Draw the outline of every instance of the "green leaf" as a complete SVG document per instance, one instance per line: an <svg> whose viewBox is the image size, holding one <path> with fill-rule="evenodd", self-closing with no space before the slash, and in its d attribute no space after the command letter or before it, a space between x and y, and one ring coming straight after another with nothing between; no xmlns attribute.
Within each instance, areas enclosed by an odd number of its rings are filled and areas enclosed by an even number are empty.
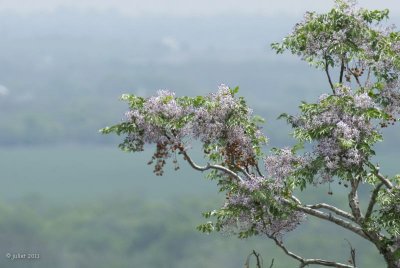
<svg viewBox="0 0 400 268"><path fill-rule="evenodd" d="M236 88L230 89L230 92L233 96L239 92L239 86L234 87Z"/></svg>
<svg viewBox="0 0 400 268"><path fill-rule="evenodd" d="M345 149L349 149L353 147L355 143L355 141L354 140L342 139L343 138L339 139L340 143L341 146Z"/></svg>
<svg viewBox="0 0 400 268"><path fill-rule="evenodd" d="M296 144L295 144L292 148L291 150L294 155L297 151L304 149L304 142L300 142Z"/></svg>
<svg viewBox="0 0 400 268"><path fill-rule="evenodd" d="M208 222L204 224L202 224L196 227L196 229L204 233L208 233L208 234L212 232L213 230L214 232L214 226L212 222Z"/></svg>
<svg viewBox="0 0 400 268"><path fill-rule="evenodd" d="M400 260L400 248L398 249L394 252L394 259L397 260L395 261Z"/></svg>

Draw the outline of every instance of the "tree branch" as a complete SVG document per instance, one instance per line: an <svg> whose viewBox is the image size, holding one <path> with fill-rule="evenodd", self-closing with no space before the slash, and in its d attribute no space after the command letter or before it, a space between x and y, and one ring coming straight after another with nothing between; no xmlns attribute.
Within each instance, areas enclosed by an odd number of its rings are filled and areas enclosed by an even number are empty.
<svg viewBox="0 0 400 268"><path fill-rule="evenodd" d="M322 259L306 259L288 250L283 244L283 242L279 241L276 237L270 236L268 237L275 241L276 245L282 249L285 253L287 255L295 259L300 262L300 268L310 265L319 265L331 267L349 268L353 268L353 266L336 262L324 260Z"/></svg>
<svg viewBox="0 0 400 268"><path fill-rule="evenodd" d="M372 193L370 201L365 215L365 220L368 221L372 214L374 206L376 202L376 201L379 191L384 184L382 181L381 183L376 186Z"/></svg>
<svg viewBox="0 0 400 268"><path fill-rule="evenodd" d="M358 76L359 78L359 74L358 74L354 72L349 68L348 63L347 65L347 69L354 77L356 81L360 88L362 88L362 86L360 82Z"/></svg>
<svg viewBox="0 0 400 268"><path fill-rule="evenodd" d="M309 206L311 205L306 206L302 205L299 199L292 195L290 198L295 202L295 206L298 210L321 219L329 221L355 233L370 241L372 240L363 232L362 228L356 226L351 223L340 218L334 216L330 213L321 212L315 208L322 208L328 209L341 216L345 217L349 219L348 217L353 218L350 220L354 221L353 216L348 213L337 208L323 203ZM283 202L289 205L293 205L293 203L286 199L282 198ZM314 208L313 206L317 206Z"/></svg>
<svg viewBox="0 0 400 268"><path fill-rule="evenodd" d="M297 204L296 208L300 211L301 211L309 215L315 216L315 217L329 221L350 231L373 243L379 248L379 244L381 240L381 238L380 234L376 234L374 233L368 232L359 227L354 225L351 223L341 219L334 216L333 217L331 213L325 213L306 206L302 206L302 205L297 203ZM363 224L363 220L361 217L359 221L358 222L356 214L354 216L355 218L357 223L361 225ZM291 202L284 199L284 201L289 203Z"/></svg>
<svg viewBox="0 0 400 268"><path fill-rule="evenodd" d="M368 237L360 227L356 226L351 223L340 218L333 216L330 212L329 214L324 212L319 211L315 209L304 206L297 204L296 207L298 210L303 212L309 215L311 215L324 220L329 221L338 225L357 234L367 240L371 241L370 237ZM286 200L286 202L290 203L291 202Z"/></svg>
<svg viewBox="0 0 400 268"><path fill-rule="evenodd" d="M291 199L297 203L299 205L301 205L301 201L296 197L292 195L291 194Z"/></svg>
<svg viewBox="0 0 400 268"><path fill-rule="evenodd" d="M274 264L274 257L272 260L269 268L272 268Z"/></svg>
<svg viewBox="0 0 400 268"><path fill-rule="evenodd" d="M349 213L345 211L339 209L333 206L323 203L318 203L320 204L310 205L306 205L306 207L313 209L319 209L321 208L329 210L333 212L338 215L348 219L352 221L356 221L355 220L354 216L353 216Z"/></svg>
<svg viewBox="0 0 400 268"><path fill-rule="evenodd" d="M356 249L352 247L351 243L346 239L345 239L347 242L350 248L350 256L349 263L351 260L351 262L355 268L356 266Z"/></svg>
<svg viewBox="0 0 400 268"><path fill-rule="evenodd" d="M362 86L357 75L353 73L353 77L354 76L356 81L360 88L362 88Z"/></svg>
<svg viewBox="0 0 400 268"><path fill-rule="evenodd" d="M339 79L339 83L342 83L343 81L343 77L345 68L344 59L344 55L341 59L341 66Z"/></svg>
<svg viewBox="0 0 400 268"><path fill-rule="evenodd" d="M196 170L201 171L205 171L211 169L219 170L233 177L239 181L243 182L244 181L239 175L227 168L219 165L212 165L208 163L207 164L206 166L200 166L195 163L194 162L189 156L185 150L180 150L180 151L183 155L185 160L190 164L190 166Z"/></svg>
<svg viewBox="0 0 400 268"><path fill-rule="evenodd" d="M365 83L365 87L369 84L371 71L371 67L368 67L368 72L367 77Z"/></svg>
<svg viewBox="0 0 400 268"><path fill-rule="evenodd" d="M250 259L252 255L254 255L256 259L256 264L257 268L262 268L263 266L263 260L260 254L258 253L254 250L253 249L252 253L249 254L247 258L244 266L246 267L244 268L249 268L250 266ZM273 264L273 262L272 261L271 268Z"/></svg>
<svg viewBox="0 0 400 268"><path fill-rule="evenodd" d="M351 182L351 190L349 194L348 195L349 205L351 209L353 216L354 216L357 223L362 224L363 220L363 217L360 209L358 195L357 191L359 184L361 180L361 177L357 177L356 179L351 179L350 184Z"/></svg>
<svg viewBox="0 0 400 268"><path fill-rule="evenodd" d="M387 188L391 189L393 188L393 184L380 173L378 172L375 173L375 174L378 178L379 179L380 179L382 183L384 183Z"/></svg>
<svg viewBox="0 0 400 268"><path fill-rule="evenodd" d="M236 167L249 179L252 179L251 175L243 168L239 166Z"/></svg>
<svg viewBox="0 0 400 268"><path fill-rule="evenodd" d="M255 166L257 171L257 173L260 175L258 176L264 177L259 168L259 167L257 162Z"/></svg>
<svg viewBox="0 0 400 268"><path fill-rule="evenodd" d="M373 172L377 177L388 189L392 189L394 187L392 183L380 173L379 172L379 167L377 167L373 164L370 162L365 163L373 170Z"/></svg>
<svg viewBox="0 0 400 268"><path fill-rule="evenodd" d="M329 71L329 67L326 55L324 58L325 60L325 70L330 86L334 95L336 95L336 90L335 92L334 86L332 82L331 77Z"/></svg>

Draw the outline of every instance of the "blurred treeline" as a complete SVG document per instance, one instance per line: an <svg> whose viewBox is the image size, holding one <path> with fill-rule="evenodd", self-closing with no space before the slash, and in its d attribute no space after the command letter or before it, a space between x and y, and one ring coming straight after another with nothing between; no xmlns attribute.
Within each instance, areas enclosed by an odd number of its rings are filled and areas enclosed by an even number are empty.
<svg viewBox="0 0 400 268"><path fill-rule="evenodd" d="M116 146L121 137L108 137L98 134L99 129L122 119L127 106L117 100L122 93L133 93L149 97L158 89L176 90L177 95L203 95L216 90L220 83L241 87L240 94L245 96L255 113L266 118L265 133L270 139L270 147L291 144L290 130L285 123L274 119L282 112L295 113L301 100L312 101L328 89L323 73L312 69L292 56L275 56L269 48L269 43L279 41L300 18L271 17L147 18L129 18L113 12L79 12L72 10L60 10L56 12L26 15L0 13L0 183L0 267L97 267L242 267L246 257L254 249L261 253L267 266L274 257L276 267L295 267L293 263L274 246L272 242L264 239L241 240L216 234L204 235L197 232L194 228L203 221L199 212L212 209L223 203L223 194L218 195L214 184L202 179L202 175L182 166L182 172L169 172L162 178L152 176L152 169L144 165L151 156L151 150L141 155L130 155L119 152ZM301 228L289 236L289 244L294 251L303 253L308 257L325 257L346 262L350 252L345 237L356 247L361 267L379 267L383 261L370 246L319 221L310 221L310 225ZM388 132L389 142L379 145L378 152L384 155L382 166L393 172L396 163L399 133L396 127ZM345 207L345 194L341 195L338 187L332 198L323 186L319 192L303 195L311 200L337 201ZM41 257L38 261L10 260L3 256L7 253L39 253Z"/></svg>
<svg viewBox="0 0 400 268"><path fill-rule="evenodd" d="M262 254L266 268L274 258L276 267L295 267L297 264L277 250L270 241L261 239L251 239L243 240L218 234L206 235L194 231L197 224L201 221L198 211L210 206L218 200L214 198L202 199L185 196L164 202L156 201L138 197L130 197L113 195L107 198L98 199L94 202L85 202L73 205L52 205L35 195L30 195L9 205L0 205L0 241L0 267L29 267L36 268L57 267L66 268L83 267L87 268L132 267L168 267L175 268L192 267L196 268L211 267L242 267L247 256L253 249ZM297 242L288 242L293 249L308 256L318 256L340 260L346 262L349 256L349 247L344 239L338 240L336 231L326 232L326 228L311 221L311 227L300 230L294 238ZM375 257L373 248L359 243L354 244L354 237L348 236L360 255L359 267L381 267L382 263ZM34 260L19 259L13 260L3 257L8 253L40 253L40 259ZM336 250L326 251L329 247L336 247Z"/></svg>
<svg viewBox="0 0 400 268"><path fill-rule="evenodd" d="M323 92L326 87L320 74L293 58L274 55L269 46L271 42L280 40L291 28L296 18L230 17L188 18L128 18L112 13L92 14L61 10L55 13L31 15L0 14L0 34L2 38L0 45L0 144L4 146L67 143L115 144L116 139L97 135L98 129L122 119L126 105L117 100L122 93L134 93L147 96L154 94L159 89L170 89L181 95L203 95L216 90L219 84L224 83L232 87L241 86L240 94L246 96L255 113L263 115L269 122L274 121L280 112L294 111L300 99L311 99L315 92ZM268 135L287 138L278 128ZM274 20L279 22L271 24Z"/></svg>
<svg viewBox="0 0 400 268"><path fill-rule="evenodd" d="M97 144L115 144L116 139L97 135L98 129L122 119L127 106L117 100L122 93L133 93L150 97L159 89L168 89L176 91L178 95L203 95L216 90L219 84L224 83L232 87L241 86L240 94L245 96L256 113L266 118L265 133L270 137L272 146L288 144L290 130L284 122L279 122L275 119L283 112L296 113L300 101L315 101L321 93L330 91L323 72L311 68L294 56L288 55L275 55L269 44L281 40L301 18L279 16L269 17L145 18L129 18L113 12L96 13L74 11L66 9L55 12L24 16L15 14L0 13L0 52L0 146L72 143ZM390 136L398 139L398 132L391 131Z"/></svg>

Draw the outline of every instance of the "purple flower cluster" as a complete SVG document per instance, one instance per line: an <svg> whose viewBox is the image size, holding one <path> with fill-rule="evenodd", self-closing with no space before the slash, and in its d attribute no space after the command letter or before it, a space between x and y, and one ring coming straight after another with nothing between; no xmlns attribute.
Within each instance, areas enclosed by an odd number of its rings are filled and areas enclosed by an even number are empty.
<svg viewBox="0 0 400 268"><path fill-rule="evenodd" d="M263 203L263 204L258 203L252 199L248 194L238 194L228 198L224 208L228 208L231 206L240 206L241 208L239 215L225 218L221 223L222 227L222 232L229 234L237 234L253 229L260 235L282 239L284 234L294 230L306 218L304 213L296 211L291 211L286 208L282 216L274 216L271 212L268 204ZM276 198L275 202L280 203L279 198ZM281 203L280 206L285 207Z"/></svg>
<svg viewBox="0 0 400 268"><path fill-rule="evenodd" d="M302 45L302 51L298 51L298 55L302 57L303 60L307 61L312 58L324 60L328 52L340 54L340 47L344 44L349 43L349 38L351 38L351 43L358 45L365 43L365 39L362 34L355 35L354 32L362 33L361 29L365 28L369 25L364 19L360 11L355 8L356 1L348 0L346 1L336 1L335 9L337 13L340 10L344 16L350 19L345 22L345 25L339 26L331 26L332 30L327 27L321 30L306 31L306 35L302 35L304 47ZM322 24L329 25L336 22L329 16L322 17L318 14L314 12L306 12L302 22L296 24L291 35L289 35L290 38L296 36L305 29L307 29L307 25L311 24L315 29L315 22L317 21ZM331 57L335 62L340 64L341 60L342 60L340 56ZM347 19L341 18L344 22ZM359 31L355 31L356 28Z"/></svg>
<svg viewBox="0 0 400 268"><path fill-rule="evenodd" d="M308 162L307 158L303 156L299 156L294 154L291 149L287 148L282 148L277 154L266 157L264 161L266 170L268 174L273 180L273 185L272 183L273 188L278 189L282 188L286 179L292 175L294 171L303 166Z"/></svg>
<svg viewBox="0 0 400 268"><path fill-rule="evenodd" d="M165 131L165 129L160 122L156 122L160 116L166 120L175 121L179 119L190 112L190 108L185 108L179 105L178 104L175 99L175 93L165 90L158 90L157 95L149 98L144 104L143 109L136 108L131 110L126 113L127 120L135 125L140 131L131 134L135 135L139 134L144 143L161 143L169 141L166 135L171 133ZM173 139L184 136L187 132L186 127L178 131L174 135L170 135L169 138Z"/></svg>
<svg viewBox="0 0 400 268"><path fill-rule="evenodd" d="M354 165L358 166L361 165L366 156L359 150L352 146L349 148L343 145L343 141L349 141L355 145L359 143L363 139L372 133L374 127L370 121L363 115L350 114L343 111L342 108L333 104L328 106L328 108L319 116L311 119L307 127L312 127L326 125L334 126L331 134L321 139L316 146L315 151L317 154L323 157L327 164L328 169L333 170L337 168L340 164L348 168L352 167ZM354 103L356 107L363 108L370 108L374 105L370 98L364 94L354 96Z"/></svg>
<svg viewBox="0 0 400 268"><path fill-rule="evenodd" d="M400 80L396 79L392 81L387 83L381 92L381 97L382 97L385 104L383 108L385 112L394 116L399 114L400 112Z"/></svg>
<svg viewBox="0 0 400 268"><path fill-rule="evenodd" d="M271 217L269 220L269 224L267 225L260 223L257 224L257 228L260 233L269 236L275 237L281 240L285 234L294 230L306 219L306 215L304 213L297 211L291 211L290 214L283 218L281 217Z"/></svg>
<svg viewBox="0 0 400 268"><path fill-rule="evenodd" d="M146 100L142 108L135 108L127 112L126 115L128 122L134 123L143 133L142 137L145 143L155 143L164 142L168 139L181 139L185 137L193 137L199 139L203 142L211 142L229 133L226 128L226 120L230 112L237 108L237 101L229 91L227 86L221 85L216 95L212 93L209 97L210 102L208 107L206 106L195 108L191 105L187 106L180 105L175 98L175 93L167 90L159 90L156 96L152 96ZM173 129L173 133L165 125L165 121L169 121L171 126L183 117L194 113L194 118L192 122L188 122L182 127ZM238 127L228 136L233 137L237 140L243 139L243 143L248 143L242 129ZM161 118L164 122L159 122Z"/></svg>
<svg viewBox="0 0 400 268"><path fill-rule="evenodd" d="M359 92L352 92L350 88L346 86L341 86L336 89L335 99L328 100L328 95L324 94L319 99L320 111L306 116L298 117L296 123L299 128L306 132L312 132L321 129L326 129L326 133L320 137L315 139L315 143L313 151L314 156L323 160L325 164L325 169L319 174L323 182L331 180L334 173L339 169L343 169L349 170L355 167L361 167L369 155L364 151L358 145L366 140L375 133L378 133L378 129L371 120L366 117L363 112L367 109L374 108L378 106L368 94Z"/></svg>
<svg viewBox="0 0 400 268"><path fill-rule="evenodd" d="M357 7L357 1L355 0L336 0L335 3L334 7L337 9L342 9L346 15L352 16L356 15L357 10L356 5Z"/></svg>
<svg viewBox="0 0 400 268"><path fill-rule="evenodd" d="M222 210L234 210L236 212L220 219L219 223L224 234L235 235L251 230L257 232L257 234L282 239L284 234L293 230L306 218L304 213L290 210L279 196L276 182L271 179L267 179L262 176L257 176L252 174L239 184L239 189L234 192L227 193L227 198ZM282 210L279 213L271 211L271 207L275 207L278 210ZM285 158L295 159L292 153ZM262 200L259 199L260 195L263 196ZM290 154L285 151L284 153Z"/></svg>
<svg viewBox="0 0 400 268"><path fill-rule="evenodd" d="M361 93L363 94L358 94L354 96L354 99L355 107L363 109L366 109L371 108L376 106L371 97L366 93Z"/></svg>
<svg viewBox="0 0 400 268"><path fill-rule="evenodd" d="M365 87L370 89L373 85L372 81L384 81L383 89L381 89L385 105L391 113L394 109L398 113L400 95L398 81L400 74L399 62L400 58L400 38L394 26L381 27L378 22L387 15L384 10L378 17L364 9L356 8L356 1L350 0L336 0L335 9L329 13L321 15L314 12L307 12L302 22L296 24L291 34L286 38L285 45L304 60L322 66L328 64L325 68L345 66L346 80L350 83L353 78L359 87ZM360 99L360 107L369 104ZM361 86L363 81L365 85Z"/></svg>
<svg viewBox="0 0 400 268"><path fill-rule="evenodd" d="M199 108L195 110L194 122L193 127L193 131L194 137L199 139L203 142L213 142L221 137L227 133L226 125L226 121L231 112L238 106L237 101L232 95L225 84L220 85L217 93L209 94L208 99L210 102L208 106Z"/></svg>
<svg viewBox="0 0 400 268"><path fill-rule="evenodd" d="M392 77L398 77L399 73L399 67L393 59L393 55L400 55L400 40L389 37L395 32L396 28L394 25L392 25L388 27L375 27L375 39L373 44L367 40L357 45L364 51L365 57L361 60L365 66L371 66L376 73L385 73ZM384 48L390 51L391 56L381 53L380 49L377 49L377 45L380 48ZM375 46L372 45L375 44Z"/></svg>
<svg viewBox="0 0 400 268"><path fill-rule="evenodd" d="M240 182L240 186L245 189L251 192L253 192L259 190L264 186L266 185L266 181L264 177L257 176L255 175L251 175L251 177L244 180Z"/></svg>
<svg viewBox="0 0 400 268"><path fill-rule="evenodd" d="M144 144L157 144L157 151L153 159L159 159L161 168L164 164L164 159L170 157L172 152L187 147L187 143L194 139L198 139L204 144L218 144L214 147L225 159L226 164L247 167L255 164L254 140L260 141L258 147L262 145L264 137L259 128L252 126L251 132L245 132L251 122L252 111L236 98L228 86L221 84L216 92L205 97L189 98L177 98L173 92L166 90L158 90L157 95L146 99L142 99L142 103L135 102L126 114L127 120L134 127L132 131L128 131L128 146L134 147L134 151L142 150Z"/></svg>
<svg viewBox="0 0 400 268"><path fill-rule="evenodd" d="M144 105L144 109L152 113L157 114L161 114L167 117L167 118L171 118L178 117L182 115L182 107L178 106L175 100L175 93L168 90L158 90L156 96L153 96L148 99Z"/></svg>

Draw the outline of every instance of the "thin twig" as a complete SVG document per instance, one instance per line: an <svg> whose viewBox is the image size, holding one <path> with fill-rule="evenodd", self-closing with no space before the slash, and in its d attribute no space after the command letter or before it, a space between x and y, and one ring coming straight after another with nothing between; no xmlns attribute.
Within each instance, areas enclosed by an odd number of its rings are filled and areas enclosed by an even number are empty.
<svg viewBox="0 0 400 268"><path fill-rule="evenodd" d="M336 90L335 92L334 86L332 82L331 77L329 71L329 66L327 61L327 57L325 55L324 59L325 57L325 70L330 86L334 95L336 95Z"/></svg>
<svg viewBox="0 0 400 268"><path fill-rule="evenodd" d="M230 175L235 178L239 181L243 182L244 181L239 175L227 168L219 165L214 165L207 163L207 165L205 166L200 166L195 163L194 162L188 155L185 150L181 150L181 152L183 155L185 160L189 163L191 167L199 171L205 171L211 169L219 170L222 171L227 174Z"/></svg>
<svg viewBox="0 0 400 268"><path fill-rule="evenodd" d="M259 253L258 253L254 250L253 249L253 253L256 258L256 262L257 268L262 268L262 259Z"/></svg>
<svg viewBox="0 0 400 268"><path fill-rule="evenodd" d="M349 194L348 195L349 205L351 209L353 216L354 216L357 223L362 224L363 220L363 217L360 209L358 195L357 191L359 184L361 180L361 177L357 177L356 179L351 179L350 184L351 182L351 190Z"/></svg>
<svg viewBox="0 0 400 268"><path fill-rule="evenodd" d="M334 216L330 213L321 212L321 211L304 206L297 204L296 205L296 209L305 213L330 222L335 223L335 224L353 232L364 238L364 239L371 240L363 231L360 227L356 226L351 223L340 218ZM293 203L287 200L283 201L286 202L290 204L292 204Z"/></svg>
<svg viewBox="0 0 400 268"><path fill-rule="evenodd" d="M329 210L333 212L338 215L348 219L352 221L355 221L355 218L351 214L347 212L330 205L323 203L318 203L320 204L311 205L307 205L305 206L314 209L319 209L321 208Z"/></svg>
<svg viewBox="0 0 400 268"><path fill-rule="evenodd" d="M371 71L371 67L368 67L368 72L367 77L365 82L365 86L366 88L369 83Z"/></svg>
<svg viewBox="0 0 400 268"><path fill-rule="evenodd" d="M361 84L357 75L353 74L353 76L354 76L356 81L360 88L363 88Z"/></svg>
<svg viewBox="0 0 400 268"><path fill-rule="evenodd" d="M252 179L251 175L246 171L247 170L239 166L236 167L249 179Z"/></svg>
<svg viewBox="0 0 400 268"><path fill-rule="evenodd" d="M367 164L373 171L373 175L374 173L377 177L388 189L392 189L394 187L392 183L380 173L379 172L379 168L378 168L373 164L371 162L367 162Z"/></svg>
<svg viewBox="0 0 400 268"><path fill-rule="evenodd" d="M252 255L254 255L256 259L256 264L257 268L262 268L263 266L263 260L260 254L258 253L254 250L253 249L252 253L249 254L246 260L244 265L245 267L246 268L250 268L250 260ZM272 263L273 265L273 262Z"/></svg>
<svg viewBox="0 0 400 268"><path fill-rule="evenodd" d="M381 182L383 182L387 188L391 189L393 188L393 184L380 173L378 172L374 174L378 177L379 180L380 178Z"/></svg>
<svg viewBox="0 0 400 268"><path fill-rule="evenodd" d="M301 204L300 200L296 197L292 195L291 194L291 199L295 201L298 205L302 205Z"/></svg>
<svg viewBox="0 0 400 268"><path fill-rule="evenodd" d="M355 248L353 248L350 242L346 239L345 239L349 245L350 249L350 256L349 263L350 261L354 268L355 266L356 268L356 252Z"/></svg>
<svg viewBox="0 0 400 268"><path fill-rule="evenodd" d="M379 192L381 188L384 184L382 181L381 183L376 186L372 193L370 201L365 215L365 220L368 221L372 214L375 203L376 205L376 200Z"/></svg>
<svg viewBox="0 0 400 268"><path fill-rule="evenodd" d="M345 67L344 60L344 56L342 56L341 61L341 66L339 79L339 83L342 83L343 82L343 78Z"/></svg>
<svg viewBox="0 0 400 268"><path fill-rule="evenodd" d="M300 262L300 268L310 265L319 265L331 267L348 268L353 268L353 266L336 262L324 260L322 259L307 259L300 256L290 251L284 246L282 242L277 239L276 237L272 236L268 237L275 241L276 245L282 249L285 253L287 255L295 259Z"/></svg>
<svg viewBox="0 0 400 268"><path fill-rule="evenodd" d="M358 78L358 74L354 73L351 69L351 67L350 69L347 63L347 69L354 77L356 81L360 88L363 88Z"/></svg>
<svg viewBox="0 0 400 268"><path fill-rule="evenodd" d="M272 260L269 268L272 268L274 264L274 257Z"/></svg>
<svg viewBox="0 0 400 268"><path fill-rule="evenodd" d="M321 219L329 221L355 233L368 240L371 241L371 239L363 232L362 228L356 226L351 223L340 218L334 216L330 213L328 213L322 212L309 206L306 206L302 205L299 199L292 195L290 198L294 201L295 209L296 209L305 213L309 215L311 215ZM325 205L330 207L329 209L335 212L343 214L349 214L335 207L331 206L325 204ZM283 198L282 201L287 204L289 205L293 205L293 202ZM317 206L319 205L321 204L317 204ZM324 208L328 209L328 207Z"/></svg>
<svg viewBox="0 0 400 268"><path fill-rule="evenodd" d="M258 164L255 165L258 175L260 175L258 176L264 177L259 168Z"/></svg>

